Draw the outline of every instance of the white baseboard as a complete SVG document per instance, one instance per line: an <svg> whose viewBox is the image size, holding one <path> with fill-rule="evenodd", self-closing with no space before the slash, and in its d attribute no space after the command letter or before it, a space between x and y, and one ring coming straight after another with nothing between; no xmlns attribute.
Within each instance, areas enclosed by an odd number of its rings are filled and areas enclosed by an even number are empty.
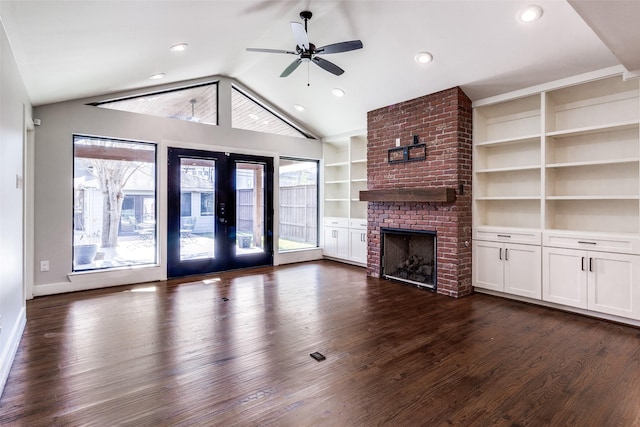
<svg viewBox="0 0 640 427"><path fill-rule="evenodd" d="M2 353L0 356L0 395L1 397L7 380L21 340L26 324L26 308L24 305L17 320L11 329L8 341L7 340L8 345L4 348Z"/></svg>

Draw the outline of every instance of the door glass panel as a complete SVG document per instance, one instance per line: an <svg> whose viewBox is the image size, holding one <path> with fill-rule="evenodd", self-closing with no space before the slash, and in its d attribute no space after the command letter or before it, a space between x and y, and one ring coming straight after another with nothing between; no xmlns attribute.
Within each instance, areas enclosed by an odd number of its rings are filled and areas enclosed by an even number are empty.
<svg viewBox="0 0 640 427"><path fill-rule="evenodd" d="M213 207L215 203L215 160L191 158L181 158L180 165L180 261L187 260L210 258L215 258L214 247L215 216L213 212Z"/></svg>
<svg viewBox="0 0 640 427"><path fill-rule="evenodd" d="M258 253L264 253L264 243L265 193L264 189L265 175L265 165L256 163L236 162L236 256Z"/></svg>

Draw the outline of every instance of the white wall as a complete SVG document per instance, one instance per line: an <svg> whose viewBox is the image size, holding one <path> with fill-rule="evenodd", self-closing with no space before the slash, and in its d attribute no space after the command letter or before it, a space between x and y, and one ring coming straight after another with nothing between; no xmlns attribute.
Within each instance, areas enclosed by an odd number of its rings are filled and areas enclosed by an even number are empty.
<svg viewBox="0 0 640 427"><path fill-rule="evenodd" d="M25 123L31 119L31 106L18 70L0 16L0 329L0 394L3 389L23 331L26 319L25 314L24 278L23 269L24 264L23 223L23 159L25 132Z"/></svg>
<svg viewBox="0 0 640 427"><path fill-rule="evenodd" d="M39 266L41 260L48 260L51 269L47 272L35 271L33 293L37 295L162 279L166 278L166 171L167 147L181 147L254 154L274 157L289 156L313 159L322 159L321 141L267 134L231 128L230 124L231 80L224 78L214 78L219 81L220 127L93 107L85 104L103 98L94 98L35 107L34 117L42 121L35 131L35 232L34 265ZM116 271L72 274L72 193L73 133L153 142L158 143L159 184L158 189L159 240L161 262L159 266ZM274 264L321 258L320 249L304 253L276 254ZM125 94L115 94L108 97L114 98Z"/></svg>

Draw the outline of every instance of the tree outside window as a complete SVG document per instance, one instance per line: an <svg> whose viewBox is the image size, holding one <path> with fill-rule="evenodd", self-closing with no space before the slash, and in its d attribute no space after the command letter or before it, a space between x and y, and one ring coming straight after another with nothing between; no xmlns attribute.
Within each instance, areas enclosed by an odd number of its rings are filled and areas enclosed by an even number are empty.
<svg viewBox="0 0 640 427"><path fill-rule="evenodd" d="M155 215L155 199L156 187L155 168L156 148L154 144L81 136L74 136L74 194L73 215L74 271L109 268L150 263L156 263L155 238L156 234ZM140 209L136 209L134 199L134 207L128 206L124 218L122 212L124 198L134 194L140 196ZM127 232L122 233L123 223L129 226ZM149 215L150 207L154 211ZM144 203L144 199L152 201Z"/></svg>

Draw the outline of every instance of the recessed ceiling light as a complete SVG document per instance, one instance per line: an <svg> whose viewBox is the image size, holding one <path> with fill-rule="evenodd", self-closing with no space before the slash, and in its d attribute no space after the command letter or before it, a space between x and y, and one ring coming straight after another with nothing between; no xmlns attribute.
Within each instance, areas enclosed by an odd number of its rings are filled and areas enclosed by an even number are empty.
<svg viewBox="0 0 640 427"><path fill-rule="evenodd" d="M256 114L252 113L251 114L250 112L249 117L254 120L258 120L259 118Z"/></svg>
<svg viewBox="0 0 640 427"><path fill-rule="evenodd" d="M158 73L151 75L149 78L154 80L161 79L165 77L165 73Z"/></svg>
<svg viewBox="0 0 640 427"><path fill-rule="evenodd" d="M433 59L433 55L428 52L419 52L414 56L415 61L421 64L425 64L431 62Z"/></svg>
<svg viewBox="0 0 640 427"><path fill-rule="evenodd" d="M185 51L187 48L188 44L184 43L179 43L181 44L177 44L170 47L170 50L174 52L178 52Z"/></svg>
<svg viewBox="0 0 640 427"><path fill-rule="evenodd" d="M304 111L305 107L299 104L295 104L294 107L297 111Z"/></svg>
<svg viewBox="0 0 640 427"><path fill-rule="evenodd" d="M333 88L332 91L333 95L337 97L343 97L345 94L344 90L343 90L339 88Z"/></svg>
<svg viewBox="0 0 640 427"><path fill-rule="evenodd" d="M524 23L530 23L538 20L543 14L543 10L540 6L536 5L529 5L519 11L517 15L518 20Z"/></svg>

